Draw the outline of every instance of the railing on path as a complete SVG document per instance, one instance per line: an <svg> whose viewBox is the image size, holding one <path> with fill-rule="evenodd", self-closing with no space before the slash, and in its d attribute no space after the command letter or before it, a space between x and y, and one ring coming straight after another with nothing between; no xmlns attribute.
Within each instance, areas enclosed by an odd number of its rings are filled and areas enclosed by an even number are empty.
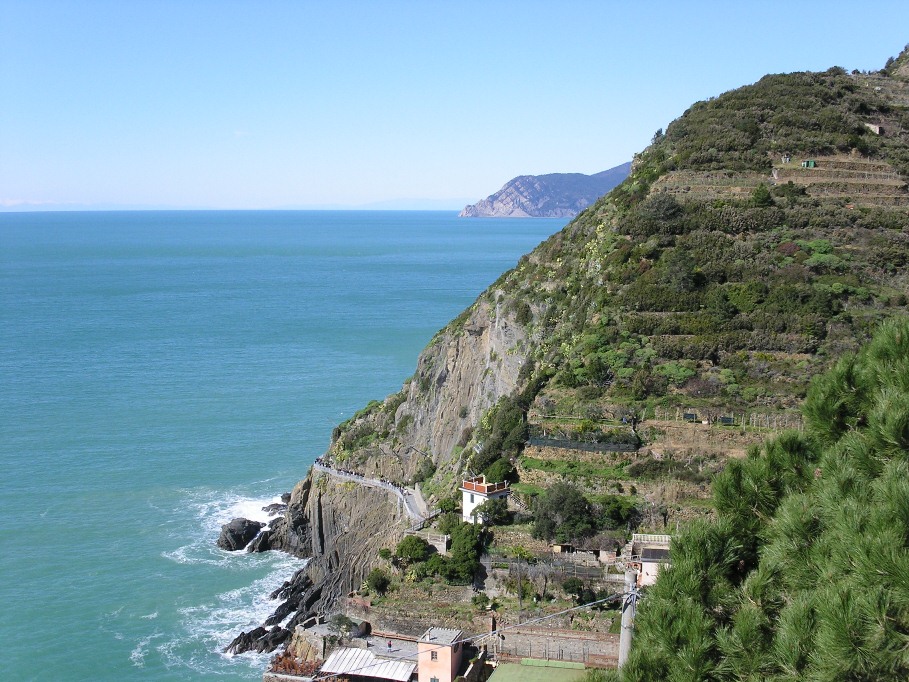
<svg viewBox="0 0 909 682"><path fill-rule="evenodd" d="M418 522L409 530L420 530L442 512L438 509L434 510L427 516L422 516L417 509L412 509L407 499L407 489L389 482L365 477L355 472L343 471L335 469L320 462L315 462L312 466L317 470L332 476L357 483L364 486L384 489L397 496L407 514Z"/></svg>
<svg viewBox="0 0 909 682"><path fill-rule="evenodd" d="M409 532L413 532L421 530L427 526L431 521L437 517L442 513L442 509L435 509L430 512L427 516L422 518L416 523L410 527Z"/></svg>

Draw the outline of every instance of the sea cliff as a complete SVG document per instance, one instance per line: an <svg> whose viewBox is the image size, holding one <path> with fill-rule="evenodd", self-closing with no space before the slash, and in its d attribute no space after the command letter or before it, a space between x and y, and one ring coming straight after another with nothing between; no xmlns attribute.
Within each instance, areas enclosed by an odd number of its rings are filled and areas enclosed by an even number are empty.
<svg viewBox="0 0 909 682"><path fill-rule="evenodd" d="M279 548L313 560L278 596L285 600L270 625L296 611L285 631L262 632L246 647L277 641L312 613L328 611L379 563L378 550L393 547L413 521L393 491L362 485L329 471L345 470L399 485L420 483L430 501L453 493L463 473L495 473L533 483L537 493L564 479L581 480L592 495L619 497L635 509L635 522L653 530L714 513L702 503L709 495L709 482L747 442L746 425L769 427L795 417L813 378L859 345L882 319L905 312L909 157L909 101L902 72L865 74L834 68L826 72L776 75L691 107L635 159L630 178L521 260L435 337L418 358L416 372L397 393L370 404L334 430L324 463L294 489L287 512L257 549ZM566 441L625 430L627 416L647 446L610 465L577 467L570 458L525 452L531 430L564 432ZM728 425L739 435L718 446L714 460L705 459L705 442ZM682 433L681 416L704 427L695 441L667 440L667 433ZM657 424L641 430L639 416ZM814 124L819 116L829 123L822 131Z"/></svg>
<svg viewBox="0 0 909 682"><path fill-rule="evenodd" d="M465 467L472 449L464 448L483 414L500 398L515 391L530 347L525 327L518 320L517 308L506 300L500 288L494 284L465 312L437 334L418 358L416 372L399 392L372 404L336 429L323 460L327 466L357 472L370 479L411 482L430 461L437 480L453 481ZM264 625L275 626L291 613L295 613L280 633L260 632L257 638L243 632L228 648L235 653L251 649L272 650L312 614L329 612L339 599L360 586L377 562L380 548L393 548L415 520L407 513L399 497L385 489L365 486L315 467L293 488L286 512L250 546L255 551L275 549L311 559L303 573L288 581L273 615Z"/></svg>
<svg viewBox="0 0 909 682"><path fill-rule="evenodd" d="M592 175L577 173L556 173L541 175L526 175L515 177L504 185L499 191L476 203L465 207L460 213L459 217L573 217L624 180L628 175L631 163L626 163Z"/></svg>

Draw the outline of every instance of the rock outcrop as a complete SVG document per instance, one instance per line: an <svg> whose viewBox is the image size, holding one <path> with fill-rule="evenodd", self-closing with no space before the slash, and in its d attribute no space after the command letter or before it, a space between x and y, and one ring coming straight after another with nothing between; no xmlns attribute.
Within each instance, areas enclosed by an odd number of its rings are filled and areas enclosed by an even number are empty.
<svg viewBox="0 0 909 682"><path fill-rule="evenodd" d="M459 217L540 217L571 218L622 182L629 175L630 163L625 164L591 175L576 173L556 173L536 176L532 175L519 176L506 183L498 192L475 204L466 207L460 212Z"/></svg>
<svg viewBox="0 0 909 682"><path fill-rule="evenodd" d="M256 536L265 524L243 518L236 518L227 524L222 525L221 532L217 542L217 546L228 551L236 551L245 548Z"/></svg>

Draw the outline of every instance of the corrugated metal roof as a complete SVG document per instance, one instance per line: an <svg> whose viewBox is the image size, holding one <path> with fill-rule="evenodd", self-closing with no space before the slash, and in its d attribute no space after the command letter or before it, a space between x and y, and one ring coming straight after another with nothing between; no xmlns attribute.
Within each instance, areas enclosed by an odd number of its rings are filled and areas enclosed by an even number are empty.
<svg viewBox="0 0 909 682"><path fill-rule="evenodd" d="M406 682L413 674L417 666L415 662L379 658L368 650L355 648L339 648L334 650L324 662L320 670L326 673L354 675L366 677L373 677Z"/></svg>

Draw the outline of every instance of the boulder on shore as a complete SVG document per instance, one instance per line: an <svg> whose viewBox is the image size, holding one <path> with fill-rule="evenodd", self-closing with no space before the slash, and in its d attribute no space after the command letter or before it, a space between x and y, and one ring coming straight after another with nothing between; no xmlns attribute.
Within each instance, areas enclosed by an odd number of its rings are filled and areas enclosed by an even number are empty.
<svg viewBox="0 0 909 682"><path fill-rule="evenodd" d="M223 651L230 654L239 654L249 651L255 651L261 653L270 653L289 638L291 631L287 629L275 626L269 630L260 626L249 632L241 632Z"/></svg>
<svg viewBox="0 0 909 682"><path fill-rule="evenodd" d="M265 524L243 518L235 518L230 523L222 525L221 532L217 542L217 547L230 551L235 551L243 549L249 542L253 540Z"/></svg>

